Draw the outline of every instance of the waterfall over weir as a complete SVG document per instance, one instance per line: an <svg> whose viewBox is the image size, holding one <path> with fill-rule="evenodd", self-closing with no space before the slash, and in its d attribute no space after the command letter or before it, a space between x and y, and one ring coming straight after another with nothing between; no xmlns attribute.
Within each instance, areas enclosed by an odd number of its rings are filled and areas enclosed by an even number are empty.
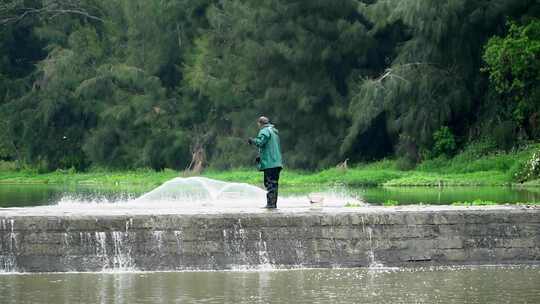
<svg viewBox="0 0 540 304"><path fill-rule="evenodd" d="M108 203L74 202L65 201L55 206L26 208L0 209L0 273L25 272L132 271L220 270L225 269L257 269L307 267L364 267L379 268L383 266L459 264L540 263L540 208L500 206L488 207L429 206L344 208L344 203L351 199L319 193L310 197L282 198L278 201L279 209L271 211L261 208L265 203L265 191L252 185L221 182L203 178L177 178L132 201ZM323 205L313 208L309 200L324 201Z"/></svg>
<svg viewBox="0 0 540 304"><path fill-rule="evenodd" d="M105 217L81 217L73 219L63 217L40 219L34 224L31 218L2 220L1 225L7 229L0 230L0 273L33 272L77 272L86 271L99 272L153 270L168 271L172 270L261 269L266 270L278 267L297 267L328 266L335 267L349 265L350 261L342 262L344 241L333 237L334 227L328 227L322 240L312 239L320 233L298 224L318 225L320 218L307 219L285 217L263 226L264 215L253 216L242 214L229 214L221 216L215 215L193 216L148 216L131 218ZM372 262L373 254L371 249L361 260Z"/></svg>
<svg viewBox="0 0 540 304"><path fill-rule="evenodd" d="M85 210L79 213L49 212L16 209L0 211L0 272L131 271L135 270L150 271L244 269L259 269L301 267L364 267L379 268L383 266L465 264L540 263L540 208L510 207L409 207L399 208L372 207L366 208L345 208L329 210L308 210L301 212L284 210L251 212L237 211L200 213L165 210L128 211L106 214L102 212Z"/></svg>

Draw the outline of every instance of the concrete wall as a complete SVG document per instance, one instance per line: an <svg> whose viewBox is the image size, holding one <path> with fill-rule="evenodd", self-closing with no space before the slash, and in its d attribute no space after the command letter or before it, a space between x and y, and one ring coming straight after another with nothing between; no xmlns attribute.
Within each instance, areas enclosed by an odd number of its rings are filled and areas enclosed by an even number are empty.
<svg viewBox="0 0 540 304"><path fill-rule="evenodd" d="M227 269L241 267L302 266L306 267L365 266L381 264L387 266L404 265L526 263L540 263L540 208L460 208L448 209L426 208L422 209L408 208L347 208L340 212L315 211L293 212L267 212L212 214L141 214L85 215L68 214L18 215L17 212L0 213L0 271L48 272L53 271L99 271L107 269L169 270L192 269Z"/></svg>

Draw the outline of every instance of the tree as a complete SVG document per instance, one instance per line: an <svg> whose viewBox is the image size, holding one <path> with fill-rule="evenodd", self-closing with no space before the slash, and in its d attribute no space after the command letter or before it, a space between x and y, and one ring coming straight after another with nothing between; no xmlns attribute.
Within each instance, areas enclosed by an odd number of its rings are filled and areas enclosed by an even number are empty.
<svg viewBox="0 0 540 304"><path fill-rule="evenodd" d="M60 16L71 15L93 20L103 22L102 17L103 13L99 4L99 0L5 0L0 5L0 24L3 25L19 22L29 18L44 18L53 19Z"/></svg>
<svg viewBox="0 0 540 304"><path fill-rule="evenodd" d="M485 136L501 138L499 147L512 148L520 132L527 138L538 138L537 27L540 5L537 0L348 0L343 1L281 0L249 1L243 0L6 0L0 6L0 158L19 161L48 170L97 166L120 168L151 167L156 169L212 166L220 169L251 165L256 152L244 142L256 132L255 119L263 114L273 119L280 131L287 166L305 169L333 166L346 158L353 162L371 160L396 154L407 168L413 166L428 152L447 153L456 145ZM516 20L516 25L507 36L505 25L507 19ZM484 55L488 73L481 73ZM446 141L449 133L456 137L454 141Z"/></svg>
<svg viewBox="0 0 540 304"><path fill-rule="evenodd" d="M521 26L513 22L509 22L509 30L506 37L495 36L488 41L483 57L487 65L484 71L489 73L490 82L503 101L509 104L511 116L528 134L530 138L540 138L540 25L540 21L534 20L528 24Z"/></svg>
<svg viewBox="0 0 540 304"><path fill-rule="evenodd" d="M414 161L420 161L420 151L432 147L433 133L444 125L458 124L462 128L469 123L468 119L478 119L468 114L484 93L478 84L482 81L478 71L481 61L481 46L507 14L524 12L532 5L533 1L517 1L499 0L495 1L469 0L439 1L433 0L378 1L373 4L360 6L360 10L375 24L374 31L383 31L389 27L398 24L405 26L408 36L402 44L398 46L390 64L380 76L361 79L358 83L349 110L352 123L341 149L343 154L347 154L356 143L359 135L363 134L382 113L387 120L387 128L397 144L401 140L406 140L407 144L415 147L407 157Z"/></svg>
<svg viewBox="0 0 540 304"><path fill-rule="evenodd" d="M335 162L337 158L336 148L341 140L346 122L343 118L348 95L348 83L365 60L372 41L368 35L362 18L356 11L357 1L341 1L337 4L329 1L295 1L273 0L255 4L249 1L224 1L219 5L213 5L208 14L210 25L209 30L197 40L193 58L186 68L186 78L191 87L209 96L216 112L221 114L217 123L218 135L216 146L239 155L249 155L249 148L239 144L247 135L246 130L251 130L258 115L264 113L274 119L280 128L289 165L301 167L317 167ZM241 159L234 163L248 164L248 159Z"/></svg>

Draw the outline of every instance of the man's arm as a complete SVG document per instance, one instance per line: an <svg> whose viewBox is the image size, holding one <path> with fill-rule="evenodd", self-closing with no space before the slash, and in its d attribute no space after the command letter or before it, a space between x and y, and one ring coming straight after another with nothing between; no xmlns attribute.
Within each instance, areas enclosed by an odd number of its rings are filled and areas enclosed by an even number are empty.
<svg viewBox="0 0 540 304"><path fill-rule="evenodd" d="M270 137L270 135L269 131L265 128L265 129L260 130L257 136L253 140L253 144L259 148L264 146L268 141Z"/></svg>

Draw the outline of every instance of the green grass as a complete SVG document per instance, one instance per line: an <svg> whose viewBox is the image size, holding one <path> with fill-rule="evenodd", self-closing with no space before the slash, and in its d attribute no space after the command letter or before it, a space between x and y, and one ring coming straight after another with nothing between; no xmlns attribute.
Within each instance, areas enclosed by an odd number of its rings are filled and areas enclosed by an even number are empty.
<svg viewBox="0 0 540 304"><path fill-rule="evenodd" d="M96 171L79 173L68 171L63 171L59 170L54 172L42 174L38 174L32 171L0 171L0 183L5 184L44 184L85 185L108 186L156 186L179 175L176 171L168 170L158 172L151 170L142 170L124 171Z"/></svg>
<svg viewBox="0 0 540 304"><path fill-rule="evenodd" d="M314 173L302 172L291 170L283 170L280 180L280 184L287 186L295 186L321 184L328 184L363 185L380 185L389 180L401 177L403 173L396 170L390 170L388 169L380 170L368 168L355 168L347 170L342 170L333 168ZM225 171L218 172L214 171L205 172L203 175L207 177L227 181L243 182L252 184L261 183L262 174L253 169L239 169L241 170Z"/></svg>
<svg viewBox="0 0 540 304"><path fill-rule="evenodd" d="M330 169L314 173L299 172L292 170L284 170L280 181L282 185L291 187L307 185L334 184L340 184L352 186L375 186L379 185L390 186L436 186L445 185L449 186L482 185L506 185L511 183L506 173L498 171L489 171L455 174L450 174L416 171L403 171L388 169L379 170L360 167L346 170ZM0 172L0 183L19 184L73 184L96 185L158 185L168 180L181 175L180 172L168 170L158 172L150 170L138 170L134 171L121 171L77 173L57 171L40 175L29 171L6 171ZM243 182L253 184L260 184L262 180L262 173L247 169L218 172L214 171L205 172L202 176L226 181Z"/></svg>
<svg viewBox="0 0 540 304"><path fill-rule="evenodd" d="M509 185L512 181L508 179L508 175L504 172L496 171L485 171L466 173L447 173L449 174L417 171L411 171L401 177L384 182L382 185L387 186L496 186Z"/></svg>
<svg viewBox="0 0 540 304"><path fill-rule="evenodd" d="M395 200L386 200L383 204L383 206L398 206L399 204L399 202Z"/></svg>
<svg viewBox="0 0 540 304"><path fill-rule="evenodd" d="M451 159L439 158L426 161L419 165L415 170L407 171L398 170L396 160L386 160L365 164L359 164L346 170L332 168L316 172L308 172L285 169L282 173L280 184L288 188L303 187L314 185L383 186L499 186L512 184L513 169L522 162L526 161L534 151L540 149L540 143L516 152L508 153L491 153L483 151L477 147L472 146ZM82 173L61 170L44 174L39 174L31 170L21 170L5 169L0 171L0 183L19 184L75 184L105 186L109 185L122 186L157 186L168 180L181 175L181 173L173 170L155 171L147 169L128 171L116 171L98 170ZM226 181L243 182L253 184L262 184L262 174L253 168L245 168L228 171L205 171L203 176ZM526 186L540 186L540 180L527 182ZM2 168L10 168L10 164L4 163Z"/></svg>

